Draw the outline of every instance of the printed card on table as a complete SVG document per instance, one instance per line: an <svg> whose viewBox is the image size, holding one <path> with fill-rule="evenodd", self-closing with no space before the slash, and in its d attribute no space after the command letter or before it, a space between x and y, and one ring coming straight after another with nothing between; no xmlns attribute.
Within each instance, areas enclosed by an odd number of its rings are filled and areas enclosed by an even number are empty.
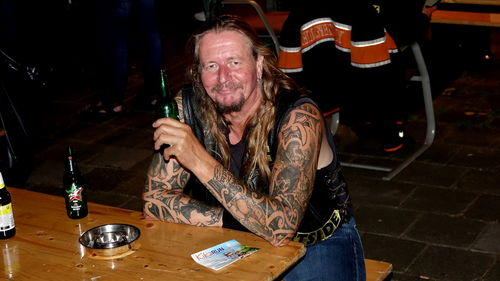
<svg viewBox="0 0 500 281"><path fill-rule="evenodd" d="M235 240L231 240L212 247L193 254L191 255L192 259L201 265L210 268L214 270L218 270L227 266L233 263L238 260L243 258L259 250L259 248L250 247L241 244Z"/></svg>

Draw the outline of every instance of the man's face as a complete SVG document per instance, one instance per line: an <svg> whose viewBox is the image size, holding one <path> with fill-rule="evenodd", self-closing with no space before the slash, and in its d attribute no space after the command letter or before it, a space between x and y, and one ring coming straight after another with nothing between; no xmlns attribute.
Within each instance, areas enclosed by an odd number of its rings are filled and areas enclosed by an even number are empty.
<svg viewBox="0 0 500 281"><path fill-rule="evenodd" d="M262 59L261 55L256 61L253 57L248 42L243 35L235 31L224 31L219 33L211 32L202 37L199 44L199 56L201 67L201 80L206 91L223 114L241 111L253 104L259 101L261 93L257 80L262 74Z"/></svg>

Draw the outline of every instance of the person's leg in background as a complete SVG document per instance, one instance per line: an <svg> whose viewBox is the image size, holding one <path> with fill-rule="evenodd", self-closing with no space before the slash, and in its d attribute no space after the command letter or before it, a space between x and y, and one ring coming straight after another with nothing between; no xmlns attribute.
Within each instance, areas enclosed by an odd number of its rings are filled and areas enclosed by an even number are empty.
<svg viewBox="0 0 500 281"><path fill-rule="evenodd" d="M0 0L0 35L2 39L0 42L0 49L5 53L11 56L15 57L14 53L12 53L18 49L18 43L17 32L18 26L17 22L16 13L14 6L13 0Z"/></svg>
<svg viewBox="0 0 500 281"><path fill-rule="evenodd" d="M107 1L97 1L97 55L98 59L97 64L98 75L97 90L99 100L96 104L96 108L90 110L96 115L103 115L100 117L106 117L123 111L123 98L127 83L128 73L128 44L129 22L130 11L132 5L131 0L111 0Z"/></svg>
<svg viewBox="0 0 500 281"><path fill-rule="evenodd" d="M151 107L156 104L157 99L161 93L161 82L160 71L162 63L162 50L160 34L157 18L157 11L155 8L155 0L138 0L138 6L137 8L139 41L140 41L143 59L144 87L144 91L142 99L145 101L144 106Z"/></svg>
<svg viewBox="0 0 500 281"><path fill-rule="evenodd" d="M348 105L351 109L352 126L357 135L362 138L370 137L381 141L383 150L387 152L394 152L400 150L404 145L404 133L402 129L407 122L406 117L407 112L404 97L404 73L395 60L398 49L392 38L387 32L385 26L385 18L381 16L384 7L378 9L370 4L352 6L353 20L351 32L352 47L351 52L351 66L349 70L348 82L351 86Z"/></svg>
<svg viewBox="0 0 500 281"><path fill-rule="evenodd" d="M408 106L409 95L405 85L410 77L406 77L406 71L404 65L405 64L401 53L397 53L391 55L391 63L388 67L387 72L390 79L387 84L387 98L385 103L388 110L383 116L384 121L382 130L383 136L382 140L383 150L386 152L395 152L403 149L413 148L414 144L414 139L404 130L408 122L409 107Z"/></svg>
<svg viewBox="0 0 500 281"><path fill-rule="evenodd" d="M351 125L353 129L360 138L374 138L381 142L383 150L387 152L394 152L403 148L406 138L404 134L404 127L407 123L407 110L405 96L403 74L398 71L393 63L374 68L353 68L351 76L355 77L351 84L352 85L349 105L351 120Z"/></svg>

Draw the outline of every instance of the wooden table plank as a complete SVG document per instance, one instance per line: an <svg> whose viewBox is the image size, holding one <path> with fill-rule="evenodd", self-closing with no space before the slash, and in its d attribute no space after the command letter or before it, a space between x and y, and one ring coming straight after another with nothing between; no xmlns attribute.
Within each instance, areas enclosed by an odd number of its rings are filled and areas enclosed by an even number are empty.
<svg viewBox="0 0 500 281"><path fill-rule="evenodd" d="M12 195L17 234L14 238L0 241L5 263L7 254L8 262L5 266L17 280L52 280L60 276L69 280L118 280L272 280L278 277L301 258L305 252L303 244L293 242L284 247L276 248L261 238L250 233L215 227L199 227L145 220L140 212L97 204L89 203L89 214L86 218L75 220L68 219L65 212L64 198L15 188L8 188ZM99 260L89 257L84 247L77 242L81 234L92 227L111 223L122 223L134 225L142 231L138 241L139 249L128 256L113 260ZM242 244L260 248L259 251L219 271L213 271L195 263L191 258L191 254L234 238ZM9 277L8 272L3 275Z"/></svg>

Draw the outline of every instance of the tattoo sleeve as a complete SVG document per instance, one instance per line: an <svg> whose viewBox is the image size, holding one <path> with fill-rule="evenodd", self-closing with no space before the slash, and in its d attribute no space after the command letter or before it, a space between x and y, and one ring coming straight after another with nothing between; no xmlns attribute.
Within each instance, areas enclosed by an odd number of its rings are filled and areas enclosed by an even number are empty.
<svg viewBox="0 0 500 281"><path fill-rule="evenodd" d="M212 207L191 198L183 193L183 189L189 178L190 174L179 165L175 159L170 159L168 162L164 160L160 153L156 153L153 159L147 175L147 180L143 196L144 203L143 210L145 217L163 221L188 224L200 226L222 226L222 208Z"/></svg>
<svg viewBox="0 0 500 281"><path fill-rule="evenodd" d="M278 137L279 143L275 162L271 176L270 193L265 195L252 190L220 165L215 168L213 178L208 181L207 187L211 192L239 222L256 234L264 238L274 245L279 246L286 244L294 235L301 221L307 206L312 191L320 148L323 127L321 114L314 105L306 103L291 111L284 121Z"/></svg>

